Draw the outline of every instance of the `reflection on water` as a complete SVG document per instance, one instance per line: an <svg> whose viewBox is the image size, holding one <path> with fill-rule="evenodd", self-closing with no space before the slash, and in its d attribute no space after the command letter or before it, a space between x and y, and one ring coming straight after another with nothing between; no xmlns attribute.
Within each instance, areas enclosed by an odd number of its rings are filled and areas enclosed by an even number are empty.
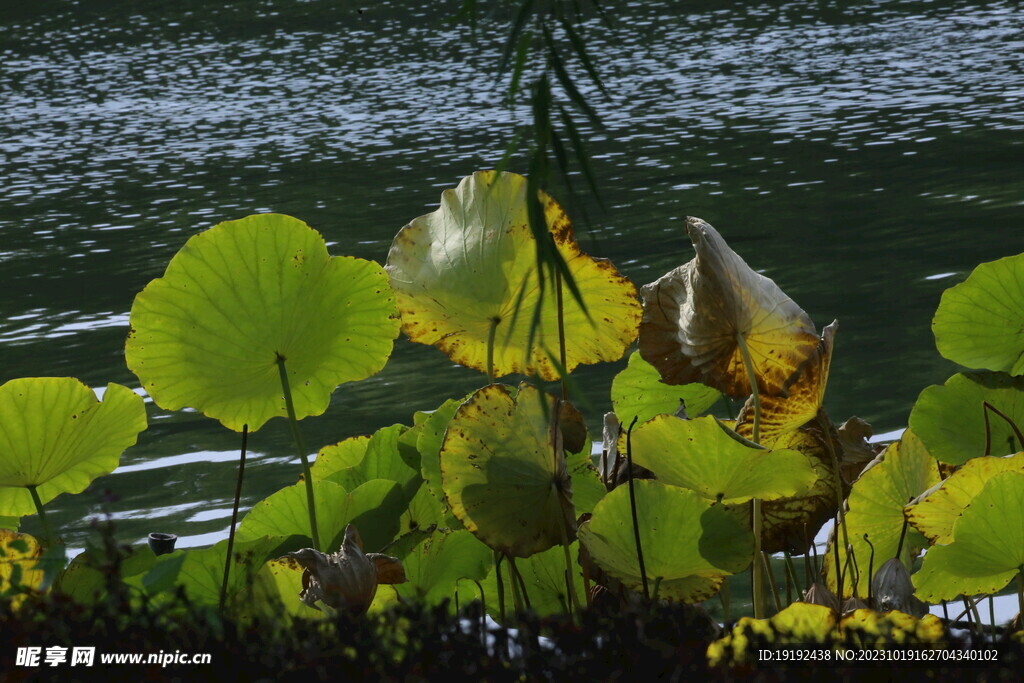
<svg viewBox="0 0 1024 683"><path fill-rule="evenodd" d="M3 376L73 375L98 388L112 381L137 386L122 359L131 297L161 271L188 236L219 221L270 210L296 215L323 231L333 251L382 261L396 230L436 205L440 191L474 170L495 165L524 111L507 108L494 72L504 28L484 20L475 31L443 21L452 8L406 10L406 3L379 3L359 14L344 3L248 0L235 3L145 3L126 16L123 3L27 4L0 17L0 344ZM751 264L777 281L822 326L837 317L841 324L827 405L838 420L857 413L885 432L903 426L917 391L954 371L935 352L928 324L942 290L963 278L975 264L1024 249L1020 231L1024 18L1011 2L632 2L621 8L611 31L593 21L586 33L613 97L592 96L607 128L585 128L606 211L591 203L585 244L642 285L692 256L680 219L693 214L713 223ZM85 541L91 521L109 512L126 540L157 530L179 534L179 547L212 542L225 530L239 438L192 411L168 415L149 404L151 427L122 459L126 465L82 495L53 501L54 520L75 545ZM338 389L326 415L302 423L312 447L395 423L480 385L480 375L452 365L437 351L400 342L387 369L374 379ZM245 491L248 505L298 476L284 425L274 420L253 437ZM618 364L578 371L595 427Z"/></svg>

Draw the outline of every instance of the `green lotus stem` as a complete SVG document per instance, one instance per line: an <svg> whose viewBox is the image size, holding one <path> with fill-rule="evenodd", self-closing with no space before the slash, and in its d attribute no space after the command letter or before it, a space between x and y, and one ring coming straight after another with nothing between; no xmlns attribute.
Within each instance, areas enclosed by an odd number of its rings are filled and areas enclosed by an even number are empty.
<svg viewBox="0 0 1024 683"><path fill-rule="evenodd" d="M514 570L512 566L512 561L510 556L506 555L509 561L509 577L515 613L517 616L524 611L524 607L522 599L516 579Z"/></svg>
<svg viewBox="0 0 1024 683"><path fill-rule="evenodd" d="M972 602L971 606L976 630L979 635L983 635L983 623L977 608L977 606L984 598L984 596L980 596L976 601Z"/></svg>
<svg viewBox="0 0 1024 683"><path fill-rule="evenodd" d="M655 578L654 585L652 592L652 604L657 602L661 584L663 579L664 578L660 576Z"/></svg>
<svg viewBox="0 0 1024 683"><path fill-rule="evenodd" d="M789 585L790 581L798 596L802 596L802 590L795 571L795 567L790 553L787 550L784 555L786 565L787 579L787 588ZM790 605L793 601L787 590L787 599Z"/></svg>
<svg viewBox="0 0 1024 683"><path fill-rule="evenodd" d="M503 625L506 624L506 617L505 600L504 585L501 573L501 560L503 556L499 551L495 550L494 554L495 572L498 598L499 616Z"/></svg>
<svg viewBox="0 0 1024 683"><path fill-rule="evenodd" d="M782 607L780 596L770 563L770 554L766 552L762 551L761 555L764 565L770 588L776 607L777 612L781 612L783 608Z"/></svg>
<svg viewBox="0 0 1024 683"><path fill-rule="evenodd" d="M495 380L494 375L493 360L495 340L496 330L498 325L501 321L501 317L495 316L490 319L490 324L487 343L487 362L486 369L489 384L493 384Z"/></svg>
<svg viewBox="0 0 1024 683"><path fill-rule="evenodd" d="M1018 573L1016 577L1017 581L1017 590L1019 610L1018 618L1019 622L1024 622L1024 564L1019 569Z"/></svg>
<svg viewBox="0 0 1024 683"><path fill-rule="evenodd" d="M994 608L994 600L992 595L988 595L988 600L989 612L991 627L991 632L993 640L997 637L997 628L995 619Z"/></svg>
<svg viewBox="0 0 1024 683"><path fill-rule="evenodd" d="M627 484L630 501L632 522L637 555L645 601L650 602L650 596L643 555L636 506L633 478L633 465L631 443L631 433L639 417L635 415L626 433L626 450L628 467Z"/></svg>
<svg viewBox="0 0 1024 683"><path fill-rule="evenodd" d="M560 271L556 266L555 273L557 324L559 343L559 359L561 366L561 373L566 372L567 364L566 345L564 327L564 311L562 285L562 277ZM568 391L564 375L561 379L562 400L568 400ZM552 237L552 245L557 254L557 247L554 245Z"/></svg>
<svg viewBox="0 0 1024 683"><path fill-rule="evenodd" d="M54 538L52 530L45 515L43 505L37 491L36 485L25 486L29 492L35 506L43 528L46 545L48 547L52 546Z"/></svg>
<svg viewBox="0 0 1024 683"><path fill-rule="evenodd" d="M991 434L988 415L989 410L1000 417L1009 425L1016 435L1018 441L1024 448L1024 435L1013 420L1004 413L986 401L983 401L983 413L986 432L986 438L984 455L987 456L991 454ZM1013 450L1012 437L1011 438L1010 449Z"/></svg>
<svg viewBox="0 0 1024 683"><path fill-rule="evenodd" d="M559 513L558 517L560 521L559 525L566 569L565 575L567 583L567 590L569 594L570 604L577 615L581 614L581 607L576 594L573 576L572 563L569 546L567 523L563 514ZM560 495L553 482L552 487L556 496Z"/></svg>
<svg viewBox="0 0 1024 683"><path fill-rule="evenodd" d="M839 460L832 439L828 420L823 409L819 408L816 418L824 436L823 442L829 453L832 462L835 479L835 489L837 501L837 508L838 524L842 533L843 545L847 548L852 547L849 540L848 529L843 508L842 477ZM837 550L836 555L836 571L837 585L841 591L840 580L840 567ZM841 592L836 595L842 601Z"/></svg>
<svg viewBox="0 0 1024 683"><path fill-rule="evenodd" d="M525 582L515 563L515 558L510 555L508 557L511 577L514 584L518 583L520 594L522 598L522 604L527 610L532 609L532 605L527 590Z"/></svg>
<svg viewBox="0 0 1024 683"><path fill-rule="evenodd" d="M219 608L222 613L226 604L227 589L230 571L239 505L242 487L247 447L248 424L243 424L242 439L237 480L226 556L224 574L219 599Z"/></svg>
<svg viewBox="0 0 1024 683"><path fill-rule="evenodd" d="M300 434L285 366L285 358L278 353L277 362L290 425L297 452L302 465L307 499L307 506L313 544L316 550L323 550L320 542L316 518L314 495L311 471L304 443Z"/></svg>
<svg viewBox="0 0 1024 683"><path fill-rule="evenodd" d="M754 498L752 502L752 531L754 539L754 547L752 567L752 595L754 614L755 618L759 619L764 617L763 570L761 563L757 559L761 554L762 516L762 507L760 498ZM737 331L736 338L751 389L751 394L754 412L752 439L754 443L760 444L760 430L761 408L757 379L748 347L742 334Z"/></svg>

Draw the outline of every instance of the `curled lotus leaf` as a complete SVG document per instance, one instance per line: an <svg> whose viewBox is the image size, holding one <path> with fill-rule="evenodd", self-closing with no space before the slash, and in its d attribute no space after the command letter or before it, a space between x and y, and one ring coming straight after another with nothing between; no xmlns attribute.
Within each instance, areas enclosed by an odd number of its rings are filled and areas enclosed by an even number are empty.
<svg viewBox="0 0 1024 683"><path fill-rule="evenodd" d="M528 222L527 180L510 172L478 171L442 194L440 207L403 227L392 244L386 268L398 297L403 330L413 342L436 346L457 363L482 371L487 371L488 341L494 324L493 367L495 378L512 373L536 374L548 381L560 378L552 358L558 358L558 292L549 284L542 288L536 265L537 246ZM576 366L620 359L636 336L641 313L635 286L607 261L584 254L573 236L571 223L559 205L548 194L540 193L545 218L552 238L578 288L587 311L566 291L562 297L564 329L574 331L566 337L565 372ZM539 308L539 323L531 337L533 312Z"/></svg>
<svg viewBox="0 0 1024 683"><path fill-rule="evenodd" d="M353 257L331 257L322 236L300 220L280 214L261 214L222 223L192 237L170 262L163 276L149 283L135 298L130 315L131 330L125 349L127 363L157 405L169 411L189 406L239 432L245 424L253 432L274 416L286 416L278 359L284 360L297 418L323 414L337 385L366 378L384 368L400 326L394 296L385 273L379 264Z"/></svg>
<svg viewBox="0 0 1024 683"><path fill-rule="evenodd" d="M550 420L555 411L553 398L524 383L514 399L508 386L493 384L479 390L460 406L447 427L440 455L442 485L452 511L468 530L493 549L518 557L527 557L559 543L567 533L570 540L575 537L575 517L571 481L562 444L561 430Z"/></svg>
<svg viewBox="0 0 1024 683"><path fill-rule="evenodd" d="M697 218L687 217L686 228L696 250L694 259L643 288L644 314L640 329L639 350L644 359L656 367L666 384L685 384L698 381L734 397L744 398L752 393L739 342L741 336L749 350L759 391L763 395L784 395L803 363L814 355L819 346L819 338L809 317L770 279L755 272L728 245L711 225Z"/></svg>
<svg viewBox="0 0 1024 683"><path fill-rule="evenodd" d="M947 545L953 541L953 526L964 510L992 477L1003 472L1013 472L1024 473L1024 451L1013 456L972 458L919 502L906 508L907 519L933 543Z"/></svg>
<svg viewBox="0 0 1024 683"><path fill-rule="evenodd" d="M959 595L993 594L1004 588L1024 567L1024 473L1008 471L994 475L966 507L953 525L953 541L947 545L934 545L927 551L920 571L912 577L918 595L929 603L953 599Z"/></svg>
<svg viewBox="0 0 1024 683"><path fill-rule="evenodd" d="M147 427L144 399L119 384L108 384L101 403L92 390L75 378L16 378L0 386L0 480L0 515L29 515L37 511L27 487L34 486L43 505L62 493L82 492L94 479L115 469L124 450L136 443L138 434Z"/></svg>
<svg viewBox="0 0 1024 683"><path fill-rule="evenodd" d="M727 433L727 429L711 416L686 421L671 415L658 415L634 430L631 437L633 462L650 470L663 482L693 490L705 498L728 504L742 503L754 498L777 499L806 493L817 478L809 459L798 451L785 449L771 451L747 446ZM624 442L619 443L620 452L625 450Z"/></svg>
<svg viewBox="0 0 1024 683"><path fill-rule="evenodd" d="M913 499L939 482L939 474L935 460L914 433L907 429L901 440L890 445L887 450L868 466L854 484L847 500L846 524L857 566L861 568L856 594L862 597L868 595L868 573L866 569L874 547L875 566L880 566L885 560L896 556L904 526L904 508ZM899 558L908 568L917 553L928 545L923 536L913 528L908 528ZM837 591L837 582L832 545L836 542L834 530L822 567L829 589ZM842 598L850 597L854 593L847 573L844 582ZM845 563L846 553L840 544L840 559ZM871 545L863 539L866 534Z"/></svg>
<svg viewBox="0 0 1024 683"><path fill-rule="evenodd" d="M839 324L835 321L825 327L815 352L799 366L796 378L790 386L786 396L767 395L760 398L760 420L759 435L761 444L771 448L778 440L804 426L817 417L822 406L829 373L835 334ZM738 417L736 432L749 439L753 437L753 401L751 396L744 405Z"/></svg>
<svg viewBox="0 0 1024 683"><path fill-rule="evenodd" d="M930 386L923 390L912 408L908 426L917 434L934 457L944 463L959 465L974 457L1007 455L1022 450L1021 433L1024 429L1024 377L1012 377L1003 373L981 372L962 372L951 377L942 386Z"/></svg>
<svg viewBox="0 0 1024 683"><path fill-rule="evenodd" d="M749 528L737 514L700 496L694 491L649 480L635 480L634 485L637 515L648 585L659 583L658 595L663 598L690 603L706 599L717 593L725 576L740 572L750 564L753 550L753 538ZM596 505L592 517L580 526L579 537L589 556L602 570L631 590L641 591L643 582L638 563L630 507L629 486L619 486L610 492Z"/></svg>
<svg viewBox="0 0 1024 683"><path fill-rule="evenodd" d="M944 292L932 323L938 350L946 358L966 367L1003 372L1016 376L1024 375L1024 253L978 265L966 280Z"/></svg>

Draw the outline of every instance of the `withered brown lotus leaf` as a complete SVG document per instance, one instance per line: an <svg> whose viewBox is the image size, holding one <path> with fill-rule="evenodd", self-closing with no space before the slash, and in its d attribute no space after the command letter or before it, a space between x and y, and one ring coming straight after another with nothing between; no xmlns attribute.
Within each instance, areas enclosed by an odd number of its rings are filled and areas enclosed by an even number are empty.
<svg viewBox="0 0 1024 683"><path fill-rule="evenodd" d="M760 398L761 409L760 422L760 444L770 448L783 436L802 427L815 418L821 408L827 383L835 336L838 326L837 320L824 329L814 354L800 364L795 379L788 389L788 396L775 396L767 395ZM753 402L751 397L744 405L738 417L736 432L749 439L753 437Z"/></svg>
<svg viewBox="0 0 1024 683"><path fill-rule="evenodd" d="M854 416L847 419L837 430L838 441L842 452L840 459L840 469L846 483L855 481L865 467L881 453L885 451L885 446L872 444L867 441L873 435L873 431L869 423L858 417Z"/></svg>
<svg viewBox="0 0 1024 683"><path fill-rule="evenodd" d="M360 536L355 526L349 524L346 528L345 540L337 553L326 554L312 548L304 548L288 554L303 567L301 601L314 609L318 601L338 610L352 612L358 615L366 612L373 600L379 583L392 584L405 582L406 578L400 561L396 558L377 553L364 553Z"/></svg>
<svg viewBox="0 0 1024 683"><path fill-rule="evenodd" d="M657 368L666 384L684 384L697 381L716 388L733 397L744 398L752 393L737 338L742 335L749 350L759 390L762 395L784 395L802 363L813 356L820 342L810 318L770 279L755 272L728 245L711 225L698 218L688 217L685 226L697 253L694 259L643 288L644 313L640 328L639 349L643 358Z"/></svg>

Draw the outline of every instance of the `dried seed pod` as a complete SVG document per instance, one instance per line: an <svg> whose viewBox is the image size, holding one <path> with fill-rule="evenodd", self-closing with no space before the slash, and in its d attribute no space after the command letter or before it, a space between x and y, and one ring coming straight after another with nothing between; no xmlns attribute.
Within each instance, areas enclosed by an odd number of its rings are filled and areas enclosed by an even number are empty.
<svg viewBox="0 0 1024 683"><path fill-rule="evenodd" d="M918 617L923 617L928 611L927 606L914 596L914 589L909 572L901 561L897 558L893 558L885 562L875 574L871 583L875 608L880 612L896 610Z"/></svg>
<svg viewBox="0 0 1024 683"><path fill-rule="evenodd" d="M840 604L836 595L821 582L815 582L805 592L803 602L824 606L829 608L838 613L840 609Z"/></svg>
<svg viewBox="0 0 1024 683"><path fill-rule="evenodd" d="M400 561L396 558L376 553L363 554L362 543L356 528L350 524L346 529L345 541L339 551L333 554L326 554L314 549L306 548L290 553L305 569L302 579L303 589L299 596L303 603L315 608L318 601L336 609L362 614L366 612L373 600L379 583L403 583L406 579Z"/></svg>
<svg viewBox="0 0 1024 683"><path fill-rule="evenodd" d="M867 603L859 598L855 597L850 597L843 602L842 609L842 615L845 616L859 609L868 609L869 607Z"/></svg>

